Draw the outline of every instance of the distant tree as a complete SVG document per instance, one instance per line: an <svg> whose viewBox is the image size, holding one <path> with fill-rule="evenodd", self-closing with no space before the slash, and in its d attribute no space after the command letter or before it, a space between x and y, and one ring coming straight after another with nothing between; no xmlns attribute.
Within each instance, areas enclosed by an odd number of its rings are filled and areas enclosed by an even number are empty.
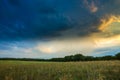
<svg viewBox="0 0 120 80"><path fill-rule="evenodd" d="M76 61L84 61L85 59L85 57L81 54L77 54L73 56L73 60Z"/></svg>
<svg viewBox="0 0 120 80"><path fill-rule="evenodd" d="M64 58L54 58L47 60L49 61L53 61L60 62L64 62L65 61Z"/></svg>
<svg viewBox="0 0 120 80"><path fill-rule="evenodd" d="M120 52L115 55L116 59L120 60Z"/></svg>
<svg viewBox="0 0 120 80"><path fill-rule="evenodd" d="M94 57L92 56L85 56L85 61L93 61L94 59Z"/></svg>
<svg viewBox="0 0 120 80"><path fill-rule="evenodd" d="M113 56L109 55L107 56L105 56L101 57L101 60L113 60L115 58Z"/></svg>
<svg viewBox="0 0 120 80"><path fill-rule="evenodd" d="M65 56L64 59L66 61L72 61L72 57L74 56L70 55L72 56Z"/></svg>

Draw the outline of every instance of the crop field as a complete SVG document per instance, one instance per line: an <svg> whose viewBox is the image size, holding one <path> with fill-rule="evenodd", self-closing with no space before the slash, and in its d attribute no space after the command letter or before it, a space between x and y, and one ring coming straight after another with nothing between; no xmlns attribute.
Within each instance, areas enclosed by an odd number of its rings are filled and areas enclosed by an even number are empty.
<svg viewBox="0 0 120 80"><path fill-rule="evenodd" d="M0 80L120 80L120 61L100 61L82 62L44 62L26 61L2 61L1 59L0 64Z"/></svg>

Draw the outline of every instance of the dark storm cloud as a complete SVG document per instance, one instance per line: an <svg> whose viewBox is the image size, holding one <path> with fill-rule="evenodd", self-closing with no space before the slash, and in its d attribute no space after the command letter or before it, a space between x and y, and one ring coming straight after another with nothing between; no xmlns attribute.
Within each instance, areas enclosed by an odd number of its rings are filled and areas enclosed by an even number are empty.
<svg viewBox="0 0 120 80"><path fill-rule="evenodd" d="M21 39L31 39L44 37L49 36L54 36L58 35L58 32L66 29L72 27L71 23L70 22L64 14L58 12L57 8L56 10L56 5L54 0L53 1L47 0L48 1L40 0L35 0L37 1L31 0L26 0L28 1L20 0L3 0L0 2L1 6L0 11L1 12L0 17L0 31L1 35L0 38L3 39L14 39L12 40Z"/></svg>
<svg viewBox="0 0 120 80"><path fill-rule="evenodd" d="M101 2L99 6L99 11L98 12L103 15L113 14L114 15L120 15L120 0L100 0Z"/></svg>
<svg viewBox="0 0 120 80"><path fill-rule="evenodd" d="M119 7L120 2L119 0L1 0L0 3L0 40L26 40L33 39L31 40L38 39L39 39L51 37L56 37L64 35L67 35L65 34L60 34L63 32L72 29L73 32L68 32L71 34L75 32L77 32L79 36L86 36L90 34L95 32L99 32L98 27L101 23L100 20L103 16L111 14L119 15L120 11L120 5ZM93 9L94 13L93 13L88 9ZM88 4L83 3L86 1L87 1ZM96 10L94 10L94 7L96 7Z"/></svg>

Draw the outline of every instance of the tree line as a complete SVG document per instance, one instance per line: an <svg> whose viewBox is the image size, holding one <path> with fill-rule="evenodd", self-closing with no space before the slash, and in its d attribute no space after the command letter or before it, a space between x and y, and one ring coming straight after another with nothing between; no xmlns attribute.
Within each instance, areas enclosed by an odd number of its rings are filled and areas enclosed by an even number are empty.
<svg viewBox="0 0 120 80"><path fill-rule="evenodd" d="M120 53L117 53L117 54L113 56L111 55L104 56L100 57L86 56L82 55L83 54L78 54L67 56L66 56L63 58L53 58L49 60L52 61L61 61L65 62L72 61L94 61L107 60L120 60Z"/></svg>
<svg viewBox="0 0 120 80"><path fill-rule="evenodd" d="M113 56L111 55L104 56L100 57L86 56L85 56L81 54L77 54L63 57L64 58L58 58L44 59L39 59L25 58L0 58L0 60L12 60L25 61L49 61L60 62L64 62L77 61L95 61L108 60L120 60L120 53L117 53L117 54Z"/></svg>

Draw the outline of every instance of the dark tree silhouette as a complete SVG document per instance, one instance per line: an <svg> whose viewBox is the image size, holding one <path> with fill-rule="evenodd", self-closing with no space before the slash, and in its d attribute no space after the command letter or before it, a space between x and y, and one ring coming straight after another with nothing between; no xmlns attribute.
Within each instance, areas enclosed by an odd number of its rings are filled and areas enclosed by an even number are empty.
<svg viewBox="0 0 120 80"><path fill-rule="evenodd" d="M114 56L108 55L109 56L104 56L100 58L103 60L114 60Z"/></svg>
<svg viewBox="0 0 120 80"><path fill-rule="evenodd" d="M116 59L120 60L120 53L119 53L115 55Z"/></svg>
<svg viewBox="0 0 120 80"><path fill-rule="evenodd" d="M66 61L74 61L74 56L72 55L68 56L65 56L64 59Z"/></svg>
<svg viewBox="0 0 120 80"><path fill-rule="evenodd" d="M85 57L81 54L77 54L73 56L74 61L84 61L85 59Z"/></svg>

